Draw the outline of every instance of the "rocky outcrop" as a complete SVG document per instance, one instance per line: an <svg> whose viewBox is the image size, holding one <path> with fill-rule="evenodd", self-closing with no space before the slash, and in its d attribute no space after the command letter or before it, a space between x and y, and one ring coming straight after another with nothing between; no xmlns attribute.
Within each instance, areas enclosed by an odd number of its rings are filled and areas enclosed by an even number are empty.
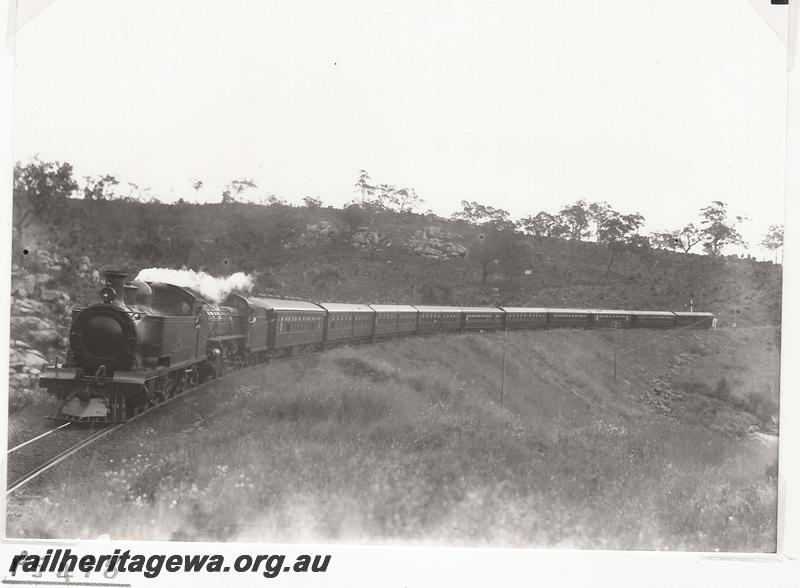
<svg viewBox="0 0 800 588"><path fill-rule="evenodd" d="M406 249L411 253L435 259L442 260L457 257L466 257L469 249L453 241L461 236L443 231L440 227L430 226L418 231L406 242Z"/></svg>
<svg viewBox="0 0 800 588"><path fill-rule="evenodd" d="M11 388L34 388L37 384L38 377L42 370L48 363L42 353L36 349L32 348L22 340L12 340L11 345L9 363L9 383Z"/></svg>
<svg viewBox="0 0 800 588"><path fill-rule="evenodd" d="M98 271L93 268L88 257L83 257L74 264L64 256L41 250L35 252L30 262L22 266L16 264L12 265L11 296L9 376L11 392L23 392L37 387L37 381L43 367L59 358L63 361L67 352L69 321L73 305L71 297L59 286L64 283L63 276L70 272L75 272L88 281L96 282L101 279Z"/></svg>
<svg viewBox="0 0 800 588"><path fill-rule="evenodd" d="M327 244L337 237L340 232L339 228L333 223L322 220L312 224L308 224L298 240L298 246L307 248L311 248Z"/></svg>
<svg viewBox="0 0 800 588"><path fill-rule="evenodd" d="M383 244L384 239L380 233L371 230L367 227L359 227L353 234L350 240L351 245L355 248L362 249L371 249Z"/></svg>

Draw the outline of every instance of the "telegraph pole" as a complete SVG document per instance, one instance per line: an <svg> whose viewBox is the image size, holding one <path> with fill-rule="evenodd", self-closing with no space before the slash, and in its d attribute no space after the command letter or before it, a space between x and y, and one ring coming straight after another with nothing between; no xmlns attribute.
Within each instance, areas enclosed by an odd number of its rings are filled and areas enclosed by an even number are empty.
<svg viewBox="0 0 800 588"><path fill-rule="evenodd" d="M507 338L508 330L504 329L503 349L502 362L501 384L500 397L500 404L502 405L504 401L504 389L505 377L506 365L507 343Z"/></svg>
<svg viewBox="0 0 800 588"><path fill-rule="evenodd" d="M613 370L615 389L616 391L617 373L617 336L618 322L613 320L612 324L613 332Z"/></svg>

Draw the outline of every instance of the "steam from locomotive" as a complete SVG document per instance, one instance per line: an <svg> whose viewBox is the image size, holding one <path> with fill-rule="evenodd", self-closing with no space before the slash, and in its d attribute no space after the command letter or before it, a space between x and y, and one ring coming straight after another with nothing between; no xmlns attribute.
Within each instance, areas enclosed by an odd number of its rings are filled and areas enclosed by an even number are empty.
<svg viewBox="0 0 800 588"><path fill-rule="evenodd" d="M253 289L255 281L252 276L243 272L237 272L229 276L223 277L213 276L205 272L185 269L180 270L164 268L147 268L140 271L136 280L143 282L164 282L191 289L199 293L209 301L220 304L229 293L234 292L248 293Z"/></svg>

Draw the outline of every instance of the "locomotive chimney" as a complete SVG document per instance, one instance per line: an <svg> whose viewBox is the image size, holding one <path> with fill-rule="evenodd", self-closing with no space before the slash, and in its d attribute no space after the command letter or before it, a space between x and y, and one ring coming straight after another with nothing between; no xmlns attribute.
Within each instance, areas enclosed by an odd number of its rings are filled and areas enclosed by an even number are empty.
<svg viewBox="0 0 800 588"><path fill-rule="evenodd" d="M124 295L124 281L128 273L116 270L106 270L103 274L106 280L105 286L101 291L101 297L104 303L115 303L119 305L123 303Z"/></svg>

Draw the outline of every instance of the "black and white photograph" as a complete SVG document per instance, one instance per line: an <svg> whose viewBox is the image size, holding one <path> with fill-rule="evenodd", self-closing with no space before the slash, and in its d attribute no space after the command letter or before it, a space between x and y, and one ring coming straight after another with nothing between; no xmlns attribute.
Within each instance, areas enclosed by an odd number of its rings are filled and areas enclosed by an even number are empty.
<svg viewBox="0 0 800 588"><path fill-rule="evenodd" d="M151 541L776 554L779 550L779 443L783 434L781 372L787 129L793 5L752 0L517 2L469 1L57 1L17 2L11 46L14 66L11 199L7 207L10 276L5 537L12 539Z"/></svg>

